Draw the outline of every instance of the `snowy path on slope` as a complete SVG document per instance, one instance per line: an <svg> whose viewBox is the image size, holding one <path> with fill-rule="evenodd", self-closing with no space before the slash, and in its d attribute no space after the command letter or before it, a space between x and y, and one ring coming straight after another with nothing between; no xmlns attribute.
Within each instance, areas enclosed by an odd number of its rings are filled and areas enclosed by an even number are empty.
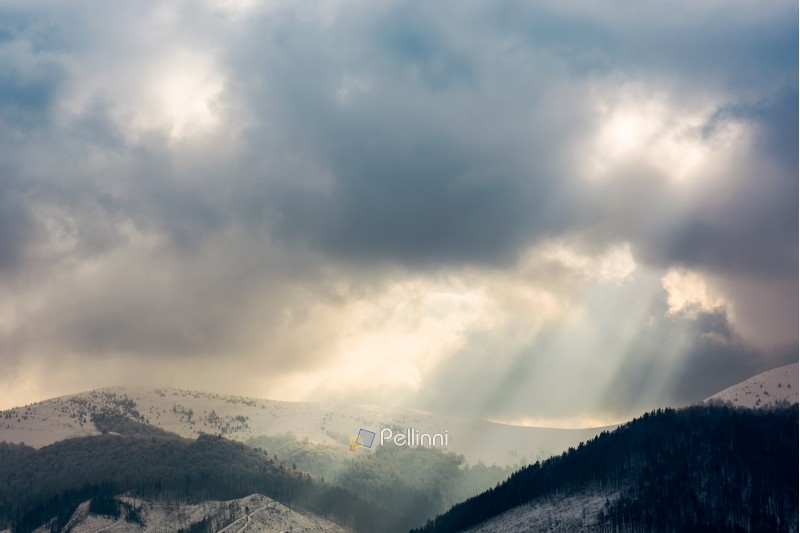
<svg viewBox="0 0 800 533"><path fill-rule="evenodd" d="M227 531L240 522L245 520L245 525L235 532L237 533L241 533L246 530L251 521L251 516L269 507L272 503L272 502L252 511L244 517L240 518L236 520L219 531L218 533L222 533Z"/></svg>

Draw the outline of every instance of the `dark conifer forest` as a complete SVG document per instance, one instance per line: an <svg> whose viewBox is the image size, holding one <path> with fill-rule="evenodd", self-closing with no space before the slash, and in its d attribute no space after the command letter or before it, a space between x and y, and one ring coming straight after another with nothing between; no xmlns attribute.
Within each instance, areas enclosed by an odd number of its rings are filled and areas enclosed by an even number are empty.
<svg viewBox="0 0 800 533"><path fill-rule="evenodd" d="M98 426L126 431L126 435L108 434L64 440L38 450L24 445L0 443L0 530L10 528L16 533L31 531L44 524L50 524L52 531L59 531L80 503L91 498L97 499L95 506L102 505L105 498L128 492L142 497L177 503L191 503L209 499L222 500L236 499L255 493L260 493L296 509L311 511L357 531L406 530L414 525L353 495L344 489L330 486L273 458L269 454L217 436L204 435L191 440L131 421L98 418Z"/></svg>
<svg viewBox="0 0 800 533"><path fill-rule="evenodd" d="M599 529L609 531L798 531L798 407L790 407L767 410L736 409L724 406L698 406L678 410L670 409L654 411L551 459L522 468L496 487L453 507L413 533L436 533L455 532L480 523L518 505L532 503L556 493L576 493L589 490L622 495L608 502L598 517Z"/></svg>

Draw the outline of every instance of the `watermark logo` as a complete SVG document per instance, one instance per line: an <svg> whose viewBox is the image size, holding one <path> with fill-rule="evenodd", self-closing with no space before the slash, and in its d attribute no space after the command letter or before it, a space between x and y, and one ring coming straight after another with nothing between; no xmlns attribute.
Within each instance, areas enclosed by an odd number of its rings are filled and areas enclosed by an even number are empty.
<svg viewBox="0 0 800 533"><path fill-rule="evenodd" d="M447 447L449 443L449 437L447 429L442 433L423 433L413 428L409 428L404 432L395 432L390 428L384 428L380 430L379 445L382 446L386 443L398 446L435 446ZM361 428L357 435L350 437L349 451L353 452L362 447L367 448L372 448L377 436L376 432Z"/></svg>
<svg viewBox="0 0 800 533"><path fill-rule="evenodd" d="M350 445L349 450L353 452L360 447L372 448L372 446L376 436L376 433L365 429L360 429L357 436L350 436Z"/></svg>

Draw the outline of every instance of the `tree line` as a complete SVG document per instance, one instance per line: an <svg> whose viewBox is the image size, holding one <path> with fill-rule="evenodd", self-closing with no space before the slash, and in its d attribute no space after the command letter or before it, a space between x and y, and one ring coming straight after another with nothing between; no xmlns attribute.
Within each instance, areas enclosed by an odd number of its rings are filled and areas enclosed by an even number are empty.
<svg viewBox="0 0 800 533"><path fill-rule="evenodd" d="M10 528L16 533L30 531L47 523L54 532L60 530L80 503L92 498L106 498L125 493L155 500L178 503L195 503L206 500L231 500L259 493L301 511L310 511L358 531L406 531L415 524L370 503L342 488L329 486L307 473L297 471L266 453L220 437L205 435L191 440L131 421L107 417L97 421L98 427L124 431L129 434L117 435L118 431L101 435L64 440L37 450L24 445L0 443L0 530Z"/></svg>

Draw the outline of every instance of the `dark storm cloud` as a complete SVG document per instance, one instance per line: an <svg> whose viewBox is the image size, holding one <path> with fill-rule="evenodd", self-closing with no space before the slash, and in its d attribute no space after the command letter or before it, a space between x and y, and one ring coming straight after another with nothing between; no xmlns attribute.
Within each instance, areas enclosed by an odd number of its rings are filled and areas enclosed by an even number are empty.
<svg viewBox="0 0 800 533"><path fill-rule="evenodd" d="M650 6L641 9L637 19L543 5L471 6L448 17L434 7L399 3L372 7L311 33L297 19L265 18L252 23L259 42L245 39L243 46L256 50L239 68L242 79L258 79L263 103L255 92L247 96L273 128L276 121L294 144L331 173L333 182L324 190L311 189L294 179L282 179L271 196L277 213L274 229L280 237L353 261L385 260L409 265L507 261L542 236L563 231L587 231L610 241L631 238L644 258L660 266L676 263L759 275L796 269L797 234L789 222L796 218L796 186L791 139L779 139L784 130L796 131L796 83L785 73L796 72L796 29L783 17L766 15L753 23L745 11L719 6L698 12L698 18L677 20ZM641 179L646 169L632 169L609 198L607 187L586 195L586 187L568 166L564 154L582 132L595 126L587 113L570 113L585 105L566 94L556 110L542 92L556 82L577 86L596 77L626 73L672 90L727 90L740 110L734 114L760 134L769 146L721 191L725 204L712 213L700 202L689 212L673 212L664 176ZM347 75L364 76L369 89L353 95L352 106L336 101L335 92ZM784 166L778 173L763 170L764 164ZM713 120L725 121L722 109Z"/></svg>
<svg viewBox="0 0 800 533"><path fill-rule="evenodd" d="M561 152L556 139L541 131L527 131L535 121L553 113L540 111L528 101L529 94L505 94L486 78L487 67L500 69L505 77L516 69L516 65L494 67L476 51L481 43L449 43L443 17L417 24L416 8L403 4L363 21L342 21L342 28L326 29L303 41L284 36L300 30L273 22L276 46L268 39L254 43L259 61L257 79L265 81L267 100L275 93L285 105L277 110L258 102L255 94L249 96L272 127L276 119L296 146L331 172L332 186L320 191L288 178L277 185L273 201L279 213L277 234L290 242L300 242L339 257L360 261L387 260L411 265L479 261L494 262L511 259L532 234L563 228L571 205L552 205L564 184L553 160ZM337 88L348 75L364 76L369 89L352 94L352 103L336 101ZM498 83L541 92L545 79L529 80L512 77ZM258 35L273 34L271 24L266 31L260 25ZM545 126L553 132L564 124L552 123ZM538 158L537 167L531 168L527 160ZM252 69L252 61L239 68ZM527 145L521 158L520 146Z"/></svg>
<svg viewBox="0 0 800 533"><path fill-rule="evenodd" d="M686 355L686 363L677 374L672 387L668 392L668 397L671 402L699 401L711 395L760 372L776 367L790 364L797 361L797 346L786 346L768 359L755 348L739 337L725 315L725 313L701 313L694 325L695 341Z"/></svg>
<svg viewBox="0 0 800 533"><path fill-rule="evenodd" d="M24 41L18 39L17 32L28 24L25 18L2 17L0 24L0 77L0 154L2 158L0 164L0 276L25 266L28 258L26 253L42 236L40 227L30 208L32 192L31 187L21 175L25 162L16 160L14 153L18 148L27 146L31 139L46 135L46 130L52 123L52 116L66 77L60 65L41 50L33 49Z"/></svg>
<svg viewBox="0 0 800 533"><path fill-rule="evenodd" d="M737 109L722 109L706 127L713 129L733 117L745 120L753 127L755 138L755 157L739 170L739 175L731 176L716 195L725 201L718 209L703 209L720 203L712 198L684 219L660 222L656 239L641 242L644 257L662 264L674 262L731 274L759 277L793 279L797 277L798 239L797 227L798 203L790 200L798 195L797 89L788 87L753 106L743 106Z"/></svg>
<svg viewBox="0 0 800 533"><path fill-rule="evenodd" d="M384 260L412 265L508 261L542 235L604 226L614 214L605 208L606 198L587 199L577 178L564 165L565 153L580 130L592 126L590 118L569 112L582 103L564 100L556 110L542 92L555 83L578 85L593 76L625 72L687 88L707 85L732 89L746 104L760 83L780 96L760 104L762 113L737 113L759 127L777 159L790 162L793 143L781 132L796 131L796 88L786 72L796 72L796 32L785 16L764 15L752 23L740 8L713 7L687 19L675 20L649 5L634 15L542 5L469 6L452 14L446 8L398 2L342 16L331 26L319 27L284 11L252 20L242 36L229 39L231 94L244 97L252 111L252 150L258 154L262 128L280 128L283 142L296 156L314 159L333 177L327 190L311 190L293 175L257 176L283 170L237 169L240 175L222 176L241 203L224 205L194 189L173 184L170 169L136 167L135 201L125 200L133 215L175 237L176 244L192 243L237 218L261 231L265 220L275 235L348 260ZM701 206L679 220L657 220L651 231L625 235L612 230L607 239L632 238L645 256L661 266L677 261L692 266L747 269L794 269L789 258L796 253L796 232L780 231L797 213L791 198L797 186L788 169L769 180L760 202L751 202L754 179L736 181L727 210L708 216ZM40 112L52 105L57 77L42 66L42 73L1 81L7 107ZM661 180L619 192L619 203L659 211ZM352 96L352 106L336 100L336 88L350 75L364 77L370 90ZM81 129L93 144L115 138L105 122L86 119ZM74 31L55 31L64 50L81 49ZM619 225L629 225L622 208ZM248 219L254 208L264 214Z"/></svg>
<svg viewBox="0 0 800 533"><path fill-rule="evenodd" d="M0 74L0 115L7 131L24 132L33 131L48 125L62 87L66 80L66 74L56 58L41 46L17 35L20 27L25 27L24 23L10 24L4 16L0 25L0 61L5 65ZM0 11L0 16L6 15Z"/></svg>
<svg viewBox="0 0 800 533"><path fill-rule="evenodd" d="M35 240L38 230L36 223L25 207L20 197L10 188L0 182L0 275L5 272L14 271L19 267L24 264L26 248Z"/></svg>
<svg viewBox="0 0 800 533"><path fill-rule="evenodd" d="M454 84L464 84L473 85L476 81L476 66L471 51L450 40L441 28L441 13L437 13L430 6L422 5L397 4L379 16L368 38L382 50L385 59L395 64L395 69L399 72L411 70L423 79L427 88L433 91L442 91L452 88Z"/></svg>
<svg viewBox="0 0 800 533"><path fill-rule="evenodd" d="M742 308L749 294L762 294L758 309L788 309L797 298L797 6L788 2L767 5L599 3L416 3L400 1L356 6L273 2L233 16L218 5L137 3L121 7L82 3L40 7L26 2L0 9L0 280L13 298L9 320L0 315L0 343L5 361L62 350L98 358L117 353L140 360L217 358L260 363L270 374L306 370L327 361L339 343L335 324L315 324L320 308L378 294L403 276L431 277L497 269L523 285L530 280L514 272L519 257L549 239L565 239L583 254L600 255L612 246L627 242L637 264L657 278L675 264L699 271ZM521 346L506 343L504 333L467 329L462 350L423 378L420 402L431 408L525 415L530 404L545 405L547 415L569 415L585 404L615 412L636 405L691 401L768 364L765 354L739 338L734 319L721 314L664 319L663 289L655 282L642 293L657 302L650 310L636 291L620 289L590 303L586 327L555 319ZM617 166L607 180L590 181L585 175L597 133L609 118L598 107L625 104L629 86L669 108L661 121L714 104L717 109L690 133L713 147L732 124L748 134L741 153L681 189L664 169L637 159ZM556 271L529 281L570 305L591 290ZM781 323L782 341L796 342L796 320ZM608 381L583 391L599 371ZM470 397L479 378L493 385ZM655 388L647 386L670 370L672 377ZM198 111L212 126L186 119ZM769 361L787 360L783 346Z"/></svg>
<svg viewBox="0 0 800 533"><path fill-rule="evenodd" d="M28 124L32 125L46 119L49 111L55 100L60 80L60 73L58 69L51 66L37 66L36 72L30 73L22 73L16 70L6 71L0 76L0 108L7 123L15 123L20 129Z"/></svg>
<svg viewBox="0 0 800 533"><path fill-rule="evenodd" d="M430 139L413 148L397 150L377 144L365 153L356 146L342 147L335 169L339 178L331 194L289 190L282 202L281 236L291 239L300 239L331 254L357 260L389 260L413 264L435 264L474 260L478 255L490 262L507 260L515 254L518 243L526 238L532 222L543 207L545 194L537 195L504 175L501 164L480 163L474 153ZM542 227L552 226L554 221L542 220Z"/></svg>
<svg viewBox="0 0 800 533"><path fill-rule="evenodd" d="M615 71L655 76L667 82L679 79L693 80L699 85L718 84L739 89L754 88L760 92L776 78L787 83L796 78L787 71L787 66L794 67L797 62L797 31L793 15L797 15L797 6L788 2L781 4L780 10L785 10L787 16L776 15L776 11L754 10L744 4L712 3L693 5L627 4L628 10L615 3L596 3L590 7L575 3L545 3L507 2L500 5L486 6L483 13L489 27L498 34L522 39L533 49L555 55L579 74Z"/></svg>

